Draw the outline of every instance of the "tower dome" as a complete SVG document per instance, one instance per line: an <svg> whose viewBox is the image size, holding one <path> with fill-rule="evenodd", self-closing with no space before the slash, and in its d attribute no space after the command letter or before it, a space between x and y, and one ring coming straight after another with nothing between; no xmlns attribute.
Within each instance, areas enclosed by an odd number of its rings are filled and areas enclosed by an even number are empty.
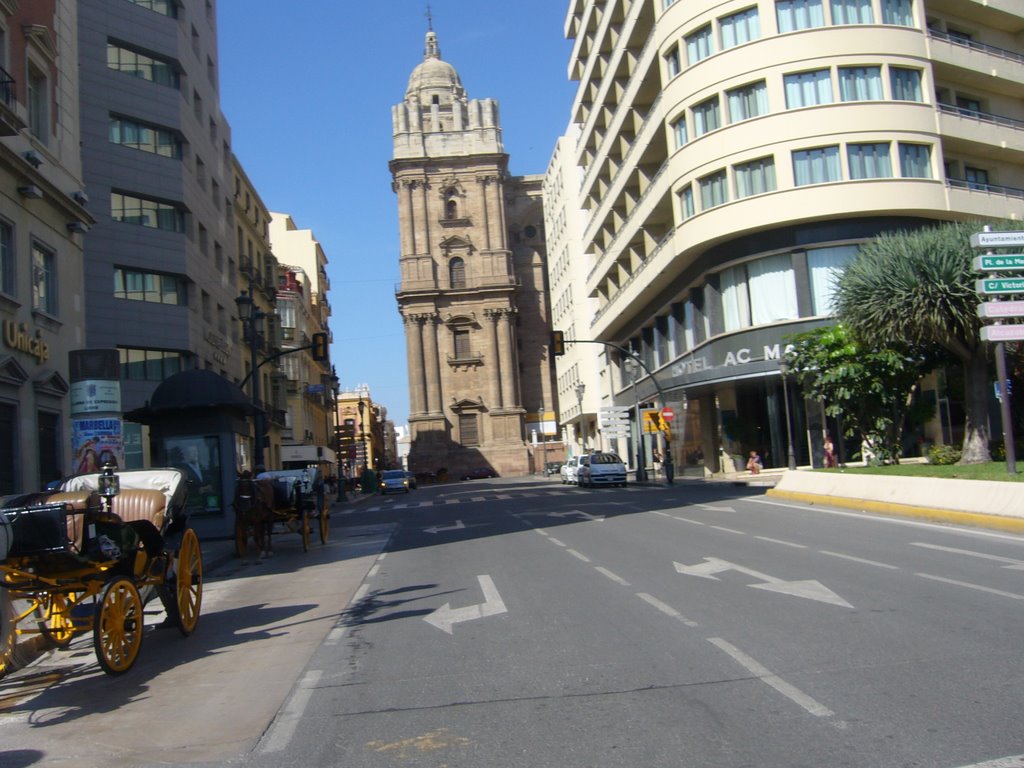
<svg viewBox="0 0 1024 768"><path fill-rule="evenodd" d="M423 62L416 66L410 76L406 93L406 101L416 99L422 104L437 103L443 105L450 105L453 99L465 100L465 93L455 68L450 64L442 60L436 34L433 30L429 30L426 35L424 58Z"/></svg>

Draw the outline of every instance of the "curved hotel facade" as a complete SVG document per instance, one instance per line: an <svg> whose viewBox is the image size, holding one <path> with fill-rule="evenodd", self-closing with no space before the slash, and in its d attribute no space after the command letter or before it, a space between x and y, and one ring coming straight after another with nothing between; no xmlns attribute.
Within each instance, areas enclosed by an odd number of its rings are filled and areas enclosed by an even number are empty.
<svg viewBox="0 0 1024 768"><path fill-rule="evenodd" d="M943 220L1021 218L1024 208L1024 13L1018 0L574 0L566 17L566 33L574 42L569 75L579 83L571 120L581 127L574 154L582 178L571 205L582 211L574 293L577 305L593 304L571 335L627 347L640 356L657 381L645 375L633 387L615 352L606 356L602 399L591 402L594 425L598 405L662 404L656 389L676 412L672 450L677 469L733 471L737 457L758 449L768 466L785 466L790 441L798 464L819 464L827 424L820 405L805 400L782 378L779 363L787 335L830 323L832 280L867 238ZM939 379L930 392L945 415L956 411ZM567 295L567 284L552 274L552 303ZM593 355L598 346L578 344L572 353ZM948 433L956 418L935 421ZM570 391L559 391L562 402L576 402Z"/></svg>

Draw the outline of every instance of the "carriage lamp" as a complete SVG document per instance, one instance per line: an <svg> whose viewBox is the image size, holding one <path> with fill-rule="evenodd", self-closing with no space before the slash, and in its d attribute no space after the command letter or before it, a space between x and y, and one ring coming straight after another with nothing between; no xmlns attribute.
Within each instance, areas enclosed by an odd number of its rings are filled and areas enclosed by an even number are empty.
<svg viewBox="0 0 1024 768"><path fill-rule="evenodd" d="M115 473L115 465L112 463L105 463L101 473L98 477L98 492L106 501L107 512L112 509L112 501L113 497L119 494L120 490L119 476Z"/></svg>

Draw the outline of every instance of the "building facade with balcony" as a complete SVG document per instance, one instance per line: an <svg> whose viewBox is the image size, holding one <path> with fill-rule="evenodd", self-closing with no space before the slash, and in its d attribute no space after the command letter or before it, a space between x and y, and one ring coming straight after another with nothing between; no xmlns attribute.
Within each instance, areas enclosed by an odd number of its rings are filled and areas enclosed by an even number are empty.
<svg viewBox="0 0 1024 768"><path fill-rule="evenodd" d="M757 0L674 2L670 0L571 0L565 30L574 43L569 74L579 82L571 119L582 127L575 154L583 173L578 205L587 212L579 255L587 275L578 287L599 304L582 335L628 347L654 372L637 382L638 398L676 410L672 453L677 469L734 472L737 457L756 448L771 466L786 465L788 428L793 432L797 464L819 464L827 422L818 403L806 402L781 376L779 362L788 335L831 322L831 282L864 241L884 232L921 227L941 221L1020 219L1024 213L1024 18L1020 4L1005 0ZM619 405L633 404L630 384L621 364L612 363L609 391ZM938 385L932 393L942 412L957 405Z"/></svg>
<svg viewBox="0 0 1024 768"><path fill-rule="evenodd" d="M95 221L86 206L79 141L77 2L69 0L35 3L0 0L0 267L0 495L39 490L45 483L74 471L69 353L86 344L82 258L84 234Z"/></svg>
<svg viewBox="0 0 1024 768"><path fill-rule="evenodd" d="M491 99L468 99L455 68L442 59L436 34L429 30L422 62L413 69L403 101L393 107L393 155L390 165L398 205L400 285L396 295L406 331L409 380L411 444L409 470L419 473L447 469L451 475L487 465L501 475L521 475L530 472L527 426L553 409L553 368L547 354L547 332L550 326L540 176L514 177L508 174L508 157L504 152L497 103Z"/></svg>

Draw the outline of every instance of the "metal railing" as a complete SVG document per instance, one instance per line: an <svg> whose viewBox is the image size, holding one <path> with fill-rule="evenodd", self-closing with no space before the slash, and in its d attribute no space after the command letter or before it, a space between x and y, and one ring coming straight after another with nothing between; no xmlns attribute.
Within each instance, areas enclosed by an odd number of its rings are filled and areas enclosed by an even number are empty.
<svg viewBox="0 0 1024 768"><path fill-rule="evenodd" d="M951 34L935 30L928 30L929 37L944 41L965 48L982 52L1005 59L1020 63L1024 63L1024 54L1017 52L981 43L963 37L959 35Z"/></svg>
<svg viewBox="0 0 1024 768"><path fill-rule="evenodd" d="M941 113L970 118L980 122L991 124L1003 127L1007 127L1019 130L1024 130L1024 120L997 115L978 110L961 107L954 105L942 103L938 103L937 108Z"/></svg>

